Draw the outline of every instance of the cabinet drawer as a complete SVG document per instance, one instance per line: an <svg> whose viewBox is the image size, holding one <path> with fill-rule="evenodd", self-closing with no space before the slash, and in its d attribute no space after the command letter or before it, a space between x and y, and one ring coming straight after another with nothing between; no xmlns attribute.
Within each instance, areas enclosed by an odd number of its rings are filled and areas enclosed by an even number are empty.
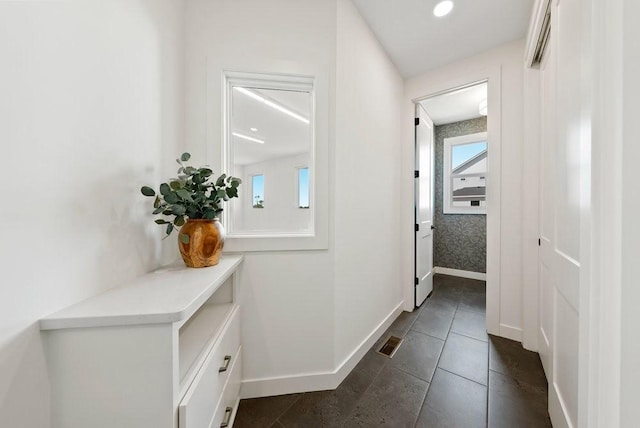
<svg viewBox="0 0 640 428"><path fill-rule="evenodd" d="M197 428L208 427L216 410L220 404L224 386L239 358L240 336L239 315L238 307L233 312L223 332L213 347L186 393L179 406L179 428Z"/></svg>
<svg viewBox="0 0 640 428"><path fill-rule="evenodd" d="M228 428L232 427L238 408L242 369L241 352L241 348L238 352L238 357L232 369L222 395L222 397L211 424L209 428L225 428L225 422Z"/></svg>

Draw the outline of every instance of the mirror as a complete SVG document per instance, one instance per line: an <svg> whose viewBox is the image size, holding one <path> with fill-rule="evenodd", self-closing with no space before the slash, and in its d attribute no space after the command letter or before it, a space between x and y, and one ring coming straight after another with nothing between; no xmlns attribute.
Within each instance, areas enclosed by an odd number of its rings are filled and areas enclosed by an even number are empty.
<svg viewBox="0 0 640 428"><path fill-rule="evenodd" d="M306 236L313 234L314 180L313 150L314 142L314 109L313 84L309 79L284 76L228 76L226 88L227 92L226 136L225 155L228 173L243 180L239 198L230 201L225 212L228 237L297 235Z"/></svg>

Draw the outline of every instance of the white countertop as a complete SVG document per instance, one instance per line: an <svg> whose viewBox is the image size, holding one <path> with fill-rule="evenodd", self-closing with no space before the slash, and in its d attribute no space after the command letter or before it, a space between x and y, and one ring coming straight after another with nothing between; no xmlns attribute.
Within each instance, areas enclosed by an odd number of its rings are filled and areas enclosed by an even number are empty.
<svg viewBox="0 0 640 428"><path fill-rule="evenodd" d="M167 266L140 277L128 284L114 288L48 316L40 320L41 330L127 325L151 324L180 322L190 317L226 280L243 260L243 256L222 256L218 265L206 268L186 268L182 262Z"/></svg>

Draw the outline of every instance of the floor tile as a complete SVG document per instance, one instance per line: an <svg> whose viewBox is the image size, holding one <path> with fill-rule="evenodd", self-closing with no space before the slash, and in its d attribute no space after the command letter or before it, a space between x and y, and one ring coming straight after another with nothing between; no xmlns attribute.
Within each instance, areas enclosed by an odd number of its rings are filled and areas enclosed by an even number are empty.
<svg viewBox="0 0 640 428"><path fill-rule="evenodd" d="M304 394L290 394L287 395L250 399L241 400L236 421L233 427L250 427L254 428L265 427L269 427Z"/></svg>
<svg viewBox="0 0 640 428"><path fill-rule="evenodd" d="M460 297L458 308L459 309L475 312L486 313L486 294L483 292L464 292Z"/></svg>
<svg viewBox="0 0 640 428"><path fill-rule="evenodd" d="M495 371L512 377L520 382L525 382L533 386L546 387L547 383L543 368L538 354L524 349L520 343L508 339L495 336L490 336L490 357L489 368Z"/></svg>
<svg viewBox="0 0 640 428"><path fill-rule="evenodd" d="M518 427L527 428L552 427L547 410L547 388L539 386L535 387L525 383L521 383L510 377L490 370L489 377L489 428L505 428Z"/></svg>
<svg viewBox="0 0 640 428"><path fill-rule="evenodd" d="M428 383L390 366L386 366L381 372L359 402L351 415L344 424L345 427L413 427L418 415L428 387Z"/></svg>
<svg viewBox="0 0 640 428"><path fill-rule="evenodd" d="M412 312L403 311L400 314L392 324L389 329L390 330L403 332L402 336L409 330L411 326L419 315L421 311L417 309Z"/></svg>
<svg viewBox="0 0 640 428"><path fill-rule="evenodd" d="M487 387L442 370L438 369L429 388L428 394L419 416L416 427L425 428L459 428L486 427Z"/></svg>
<svg viewBox="0 0 640 428"><path fill-rule="evenodd" d="M363 358L360 362L335 391L327 391L306 393L289 408L279 419L287 428L300 427L338 427L352 411L357 403L387 362L388 358L370 351Z"/></svg>
<svg viewBox="0 0 640 428"><path fill-rule="evenodd" d="M488 360L488 343L464 336L451 332L446 342L439 362L438 367L453 373L487 386Z"/></svg>
<svg viewBox="0 0 640 428"><path fill-rule="evenodd" d="M420 332L444 340L446 339L455 313L455 309L435 304L428 304L422 311L412 326L411 330Z"/></svg>
<svg viewBox="0 0 640 428"><path fill-rule="evenodd" d="M445 341L414 331L410 331L405 337L389 364L394 367L406 372L428 382L431 380L443 347Z"/></svg>
<svg viewBox="0 0 640 428"><path fill-rule="evenodd" d="M380 348L385 341L392 335L401 338L405 336L421 312L422 308L417 308L412 312L403 311L400 314L392 324L375 343L374 347L376 350Z"/></svg>
<svg viewBox="0 0 640 428"><path fill-rule="evenodd" d="M456 313L452 324L451 331L487 342L488 340L488 336L486 332L486 318L485 314L458 309Z"/></svg>

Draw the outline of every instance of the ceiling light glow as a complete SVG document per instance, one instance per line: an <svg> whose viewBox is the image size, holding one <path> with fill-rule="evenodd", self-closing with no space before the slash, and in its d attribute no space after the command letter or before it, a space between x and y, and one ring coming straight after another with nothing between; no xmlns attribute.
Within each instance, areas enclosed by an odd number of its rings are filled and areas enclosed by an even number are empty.
<svg viewBox="0 0 640 428"><path fill-rule="evenodd" d="M306 124L310 124L310 120L288 109L277 103L259 95L252 91L242 87L234 87L234 89L250 97L271 107L294 118Z"/></svg>
<svg viewBox="0 0 640 428"><path fill-rule="evenodd" d="M439 2L433 9L433 14L437 17L443 17L449 14L452 10L454 5L453 1L449 0Z"/></svg>
<svg viewBox="0 0 640 428"><path fill-rule="evenodd" d="M262 140L236 132L232 132L232 135L238 138L240 138L249 141L261 144L264 144L265 142L266 141Z"/></svg>
<svg viewBox="0 0 640 428"><path fill-rule="evenodd" d="M253 127L249 129L253 132L257 132L259 130L257 128Z"/></svg>

